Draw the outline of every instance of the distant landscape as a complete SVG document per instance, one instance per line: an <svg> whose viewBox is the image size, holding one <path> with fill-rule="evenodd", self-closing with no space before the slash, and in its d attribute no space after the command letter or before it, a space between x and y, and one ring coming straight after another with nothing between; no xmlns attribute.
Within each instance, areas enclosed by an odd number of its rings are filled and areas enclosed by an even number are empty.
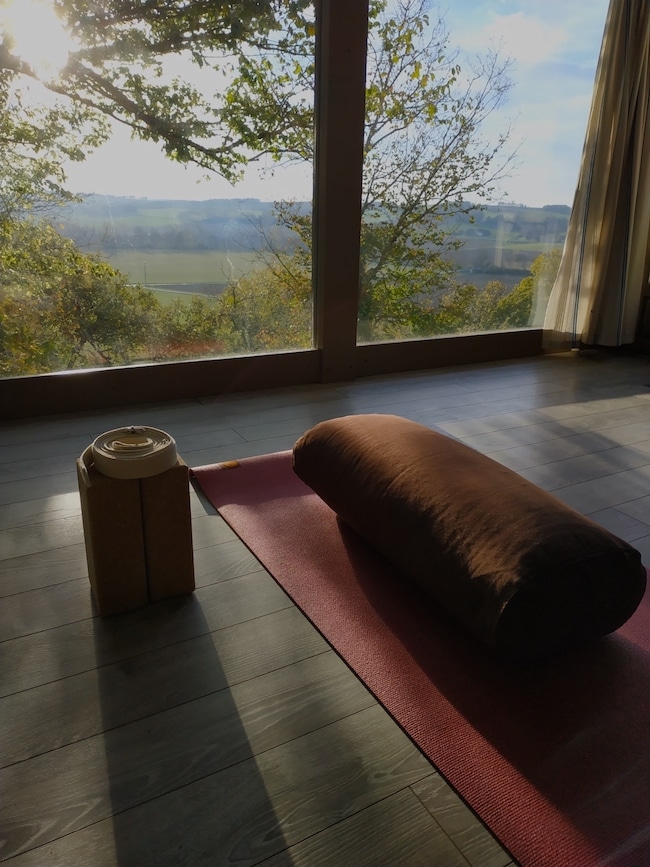
<svg viewBox="0 0 650 867"><path fill-rule="evenodd" d="M260 252L270 244L285 248L290 242L289 234L276 224L273 203L254 199L214 199L201 201L157 200L139 198L90 195L81 202L67 206L56 222L62 233L71 238L86 252L98 252L113 266L126 274L132 283L146 285L155 290L163 301L194 294L218 295L229 283L261 266ZM472 211L471 215L447 224L462 245L453 255L461 279L480 287L492 280L499 280L511 288L530 273L530 266L537 256L563 244L571 208L564 205L549 205L539 208L500 203Z"/></svg>

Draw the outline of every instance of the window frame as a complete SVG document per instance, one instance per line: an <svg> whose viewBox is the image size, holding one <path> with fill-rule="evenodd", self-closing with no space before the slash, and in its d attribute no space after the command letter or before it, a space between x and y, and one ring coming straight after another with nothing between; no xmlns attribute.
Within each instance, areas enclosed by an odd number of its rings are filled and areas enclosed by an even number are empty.
<svg viewBox="0 0 650 867"><path fill-rule="evenodd" d="M219 358L74 371L0 379L0 420L187 398L256 389L350 380L357 377L537 355L542 352L542 329L533 328L357 346L357 313L359 282L361 197L365 100L366 48L368 32L368 0L315 0L316 29L315 86L314 246L313 286L314 302L314 349L251 356Z"/></svg>

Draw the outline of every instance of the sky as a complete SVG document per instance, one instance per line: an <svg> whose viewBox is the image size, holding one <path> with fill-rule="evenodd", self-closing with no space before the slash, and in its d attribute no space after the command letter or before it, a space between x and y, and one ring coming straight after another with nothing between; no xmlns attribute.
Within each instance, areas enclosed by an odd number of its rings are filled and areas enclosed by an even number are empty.
<svg viewBox="0 0 650 867"><path fill-rule="evenodd" d="M575 189L597 62L609 0L445 0L439 7L450 34L450 42L468 57L493 46L513 60L511 75L514 83L500 117L494 119L496 132L507 121L513 122L512 144L518 147L518 167L503 185L503 199L536 207L546 204L571 204ZM311 199L311 173L303 167L276 170L262 181L256 168L251 169L242 183L234 187L214 175L208 182L203 171L169 163L154 143L134 143L124 128L117 129L112 141L84 163L69 168L70 186L78 192L158 198L199 199L230 197L271 200L283 198Z"/></svg>
<svg viewBox="0 0 650 867"><path fill-rule="evenodd" d="M507 183L508 200L534 206L549 204L571 204L577 180L596 69L608 7L608 0L448 0L444 17L453 40L468 53L493 45L513 60L512 77L514 84L502 113L514 120L513 141L518 143L519 170Z"/></svg>

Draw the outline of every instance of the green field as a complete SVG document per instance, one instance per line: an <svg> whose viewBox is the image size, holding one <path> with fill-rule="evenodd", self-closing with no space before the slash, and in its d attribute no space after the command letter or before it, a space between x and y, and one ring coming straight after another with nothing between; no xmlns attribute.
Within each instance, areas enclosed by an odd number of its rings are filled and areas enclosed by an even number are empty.
<svg viewBox="0 0 650 867"><path fill-rule="evenodd" d="M177 224L179 213L179 208L171 207L167 209L159 209L144 213L138 212L126 215L121 215L110 221L112 223L119 222L120 227L140 227L144 225L152 228L168 226ZM95 216L89 216L85 218L86 224L100 228L107 226L107 216L103 214Z"/></svg>
<svg viewBox="0 0 650 867"><path fill-rule="evenodd" d="M248 199L239 200L219 199L201 201L145 200L124 197L92 196L85 201L69 207L66 213L71 237L87 249L100 249L111 265L125 274L131 283L189 293L218 294L229 283L262 266L258 253L251 249L259 244L264 233L272 234L278 227L272 203ZM462 245L447 256L466 274L488 275L487 280L502 274L521 279L537 256L563 244L570 209L564 205L533 208L502 204L447 218L442 228ZM171 296L161 296L166 303Z"/></svg>
<svg viewBox="0 0 650 867"><path fill-rule="evenodd" d="M248 234L237 235L242 215L264 214L269 226L274 223L270 203L221 200L201 202L152 202L113 198L109 200L97 199L81 206L85 224L102 224L108 232L107 208L111 217L110 225L121 248L115 253L105 246L105 255L110 264L128 276L129 282L157 289L168 287L169 292L159 293L160 300L166 304L177 298L188 301L193 293L216 296L229 283L264 265L257 252L244 247L255 243ZM461 243L461 247L448 255L463 272L463 279L475 279L477 284L500 278L512 286L526 273L537 256L562 245L569 208L529 208L502 205L475 212L475 223L467 219L450 218L448 228ZM145 245L132 229L153 227L161 229L152 239L157 243ZM230 251L203 249L200 243L210 244L223 228L222 243L229 237ZM165 227L179 227L186 232L187 248L171 232L167 240L177 248L166 248ZM143 249L129 247L130 242L142 244Z"/></svg>
<svg viewBox="0 0 650 867"><path fill-rule="evenodd" d="M206 296L201 293L187 292L182 292L164 289L155 288L151 290L159 302L164 306L169 306L178 301L184 304L188 304L195 295L200 295L205 298Z"/></svg>
<svg viewBox="0 0 650 867"><path fill-rule="evenodd" d="M221 251L168 251L131 250L113 254L106 254L107 261L114 267L126 274L133 283L164 285L169 284L175 285L183 283L226 283L252 271L259 265L259 254L252 251L225 252Z"/></svg>
<svg viewBox="0 0 650 867"><path fill-rule="evenodd" d="M130 282L151 287L160 301L167 306L177 300L188 304L194 294L215 295L231 280L235 280L263 265L258 254L252 251L223 252L219 251L167 251L132 250L106 256L110 264L128 276ZM541 242L511 241L504 244L497 250L493 238L466 238L465 244L454 255L454 259L463 272L463 278L481 285L497 278L513 287L522 277L521 269L527 270L534 259L542 252L547 252L557 245ZM517 275L498 274L501 269L520 269ZM178 291L179 284L186 284L188 291Z"/></svg>

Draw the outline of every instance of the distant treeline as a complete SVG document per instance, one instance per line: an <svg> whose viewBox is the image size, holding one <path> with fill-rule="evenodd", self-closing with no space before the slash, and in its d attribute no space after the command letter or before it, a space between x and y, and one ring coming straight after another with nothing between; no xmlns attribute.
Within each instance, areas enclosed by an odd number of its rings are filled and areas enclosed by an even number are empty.
<svg viewBox="0 0 650 867"><path fill-rule="evenodd" d="M79 203L71 204L64 209L58 222L62 233L73 240L83 249L93 249L108 255L119 251L130 250L224 251L236 249L252 251L268 248L270 243L284 249L290 241L290 233L278 226L273 211L273 203L254 200L219 200L189 201L136 199L91 195Z"/></svg>
<svg viewBox="0 0 650 867"><path fill-rule="evenodd" d="M273 203L252 199L214 199L201 201L153 200L123 197L90 195L81 202L67 206L60 216L59 225L63 234L73 239L82 249L94 250L108 255L131 249L146 251L222 251L231 250L254 251L274 246L283 249L291 243L291 234L276 223ZM563 205L547 205L541 208L530 208L522 205L500 204L472 210L468 215L453 218L454 231L462 240L483 239L494 244L533 243L556 244L563 243L571 208ZM310 208L309 203L301 203L306 211Z"/></svg>
<svg viewBox="0 0 650 867"><path fill-rule="evenodd" d="M559 206L538 208L527 208L523 206L507 206L507 208L491 206L483 210L474 212L471 216L476 236L496 238L504 237L511 241L558 243L562 241L566 235L570 211L569 207L564 214Z"/></svg>
<svg viewBox="0 0 650 867"><path fill-rule="evenodd" d="M224 251L240 248L244 250L260 250L267 246L264 238L272 231L277 243L286 245L288 238L280 239L280 229L269 225L264 233L253 226L244 218L235 219L217 218L213 220L187 222L181 225L156 227L136 225L132 227L107 224L103 226L89 227L74 221L66 221L62 227L62 233L73 240L83 249L96 249L108 255L131 248L146 251L174 250L179 251Z"/></svg>

